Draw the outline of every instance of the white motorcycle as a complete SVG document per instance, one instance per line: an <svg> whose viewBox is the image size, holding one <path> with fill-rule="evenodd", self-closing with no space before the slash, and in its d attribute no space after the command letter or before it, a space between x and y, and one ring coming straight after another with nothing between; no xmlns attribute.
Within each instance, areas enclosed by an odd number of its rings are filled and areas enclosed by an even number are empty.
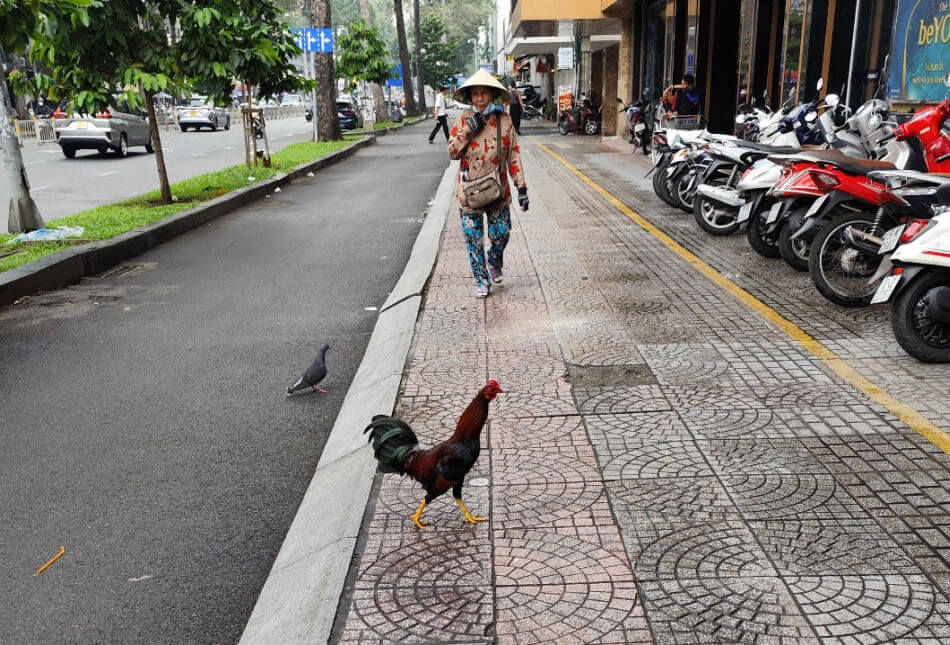
<svg viewBox="0 0 950 645"><path fill-rule="evenodd" d="M916 219L888 231L883 238L880 252L883 256L891 252L890 261L895 267L891 274L881 282L872 300L872 304L891 302L892 326L897 342L907 353L923 362L950 362L950 180L936 191L938 205L932 207L935 216L931 219Z"/></svg>

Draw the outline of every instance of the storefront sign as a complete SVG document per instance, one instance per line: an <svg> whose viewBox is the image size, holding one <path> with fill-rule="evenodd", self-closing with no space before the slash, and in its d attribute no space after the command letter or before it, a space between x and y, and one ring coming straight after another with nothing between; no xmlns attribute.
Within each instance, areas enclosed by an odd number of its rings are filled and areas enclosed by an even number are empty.
<svg viewBox="0 0 950 645"><path fill-rule="evenodd" d="M944 80L950 71L950 0L899 0L895 21L888 87L890 98L918 102L930 102L942 100L946 92Z"/></svg>
<svg viewBox="0 0 950 645"><path fill-rule="evenodd" d="M574 61L574 49L571 47L562 47L558 49L558 69L573 69L575 64Z"/></svg>
<svg viewBox="0 0 950 645"><path fill-rule="evenodd" d="M558 109L559 113L572 109L574 100L571 86L568 85L558 86Z"/></svg>

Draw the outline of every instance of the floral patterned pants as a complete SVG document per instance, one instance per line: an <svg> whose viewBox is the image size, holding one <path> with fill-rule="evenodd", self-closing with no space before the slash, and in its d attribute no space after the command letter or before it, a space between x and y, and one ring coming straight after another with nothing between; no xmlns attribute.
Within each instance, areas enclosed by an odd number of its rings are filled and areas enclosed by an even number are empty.
<svg viewBox="0 0 950 645"><path fill-rule="evenodd" d="M488 233L491 244L487 260L492 266L498 269L503 269L503 254L510 237L511 223L510 208L505 208L500 210L488 210L485 214L485 219L481 213L468 213L460 211L461 224L467 247L468 255L473 274L479 286L488 286L490 281L487 269L483 239L484 225L484 219L488 220Z"/></svg>

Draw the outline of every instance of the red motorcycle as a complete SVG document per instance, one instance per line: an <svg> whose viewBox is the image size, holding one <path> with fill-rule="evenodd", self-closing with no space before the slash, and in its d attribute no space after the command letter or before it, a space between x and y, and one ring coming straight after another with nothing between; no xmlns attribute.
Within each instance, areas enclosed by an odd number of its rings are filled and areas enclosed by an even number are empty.
<svg viewBox="0 0 950 645"><path fill-rule="evenodd" d="M583 97L581 107L572 107L572 109L562 112L558 121L558 129L561 135L566 135L572 132L583 132L589 135L597 134L600 130L601 124L601 117L600 110L594 108L589 98Z"/></svg>
<svg viewBox="0 0 950 645"><path fill-rule="evenodd" d="M796 269L809 271L817 289L832 302L846 307L865 306L873 296L874 288L868 281L879 264L880 235L916 211L887 185L868 177L868 172L899 169L938 173L950 171L950 101L944 100L941 104L921 109L906 123L896 126L892 133L878 140L879 146L894 140L902 144L896 163L855 159L833 151L806 152L789 158L782 177L773 190L775 196L782 199L788 216L778 239L783 255Z"/></svg>

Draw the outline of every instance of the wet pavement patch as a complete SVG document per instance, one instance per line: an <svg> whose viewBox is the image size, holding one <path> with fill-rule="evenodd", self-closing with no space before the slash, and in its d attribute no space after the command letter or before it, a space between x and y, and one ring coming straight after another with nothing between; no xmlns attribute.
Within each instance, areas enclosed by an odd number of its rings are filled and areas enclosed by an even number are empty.
<svg viewBox="0 0 950 645"><path fill-rule="evenodd" d="M587 365L573 365L569 366L569 380L576 389L587 389L641 385L653 385L658 383L657 379L647 364L632 364L603 366Z"/></svg>

